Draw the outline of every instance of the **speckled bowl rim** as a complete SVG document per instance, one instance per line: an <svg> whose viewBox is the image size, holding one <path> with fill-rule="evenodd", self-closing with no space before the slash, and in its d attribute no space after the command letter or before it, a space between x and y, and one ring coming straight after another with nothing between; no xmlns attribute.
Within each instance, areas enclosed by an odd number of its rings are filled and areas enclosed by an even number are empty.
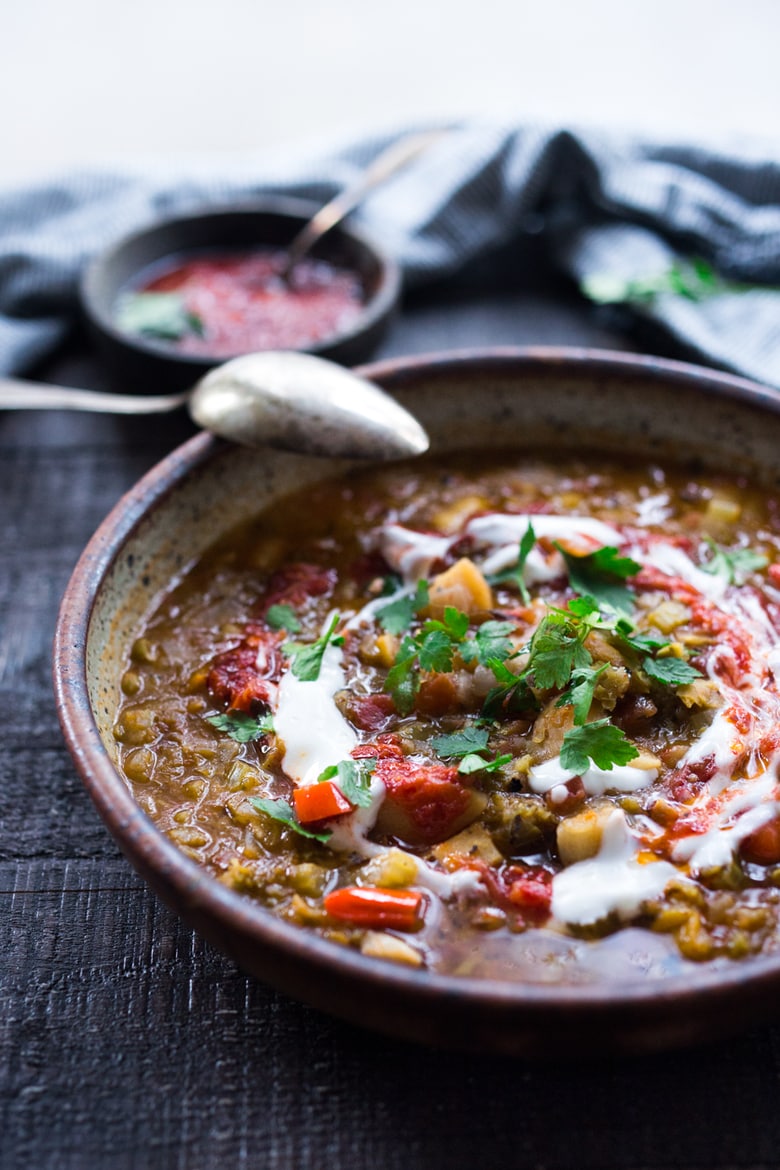
<svg viewBox="0 0 780 1170"><path fill-rule="evenodd" d="M61 605L54 644L54 680L57 708L67 746L96 807L123 850L143 874L158 874L174 893L176 905L185 917L193 913L221 919L231 931L250 936L265 947L282 951L336 977L355 977L366 990L381 995L389 987L434 1009L441 1000L454 998L464 1013L472 1006L491 1012L497 1028L513 1014L531 1027L555 1019L576 1023L587 1017L608 1017L640 1007L649 1007L660 1022L672 1007L678 1019L706 996L712 1012L733 1006L735 992L753 996L780 990L780 953L748 959L716 971L707 967L660 980L540 985L458 977L394 966L328 942L277 918L273 913L221 885L167 839L140 809L103 747L91 710L86 677L85 648L92 608L102 581L130 535L146 515L225 446L220 441L200 433L155 465L115 506L89 542L74 571ZM780 394L735 376L683 363L652 357L579 348L499 347L384 361L362 367L361 372L394 390L420 379L487 369L529 375L553 371L673 382L706 396L715 396L780 416ZM772 1006L766 1006L756 1017L770 1016ZM354 1020L356 1012L332 1010Z"/></svg>

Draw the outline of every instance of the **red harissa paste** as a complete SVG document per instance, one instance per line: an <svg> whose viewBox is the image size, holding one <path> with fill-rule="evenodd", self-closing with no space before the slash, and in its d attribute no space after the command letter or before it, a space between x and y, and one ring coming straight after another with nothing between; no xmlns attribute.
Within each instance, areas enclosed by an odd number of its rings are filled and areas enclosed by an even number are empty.
<svg viewBox="0 0 780 1170"><path fill-rule="evenodd" d="M195 354L226 356L263 349L300 348L346 330L362 309L365 294L357 272L305 257L295 268L287 282L279 275L286 255L279 251L257 251L250 253L203 256L184 260L144 285L138 292L180 293L187 311L199 318L203 335L187 333L173 343L182 351Z"/></svg>

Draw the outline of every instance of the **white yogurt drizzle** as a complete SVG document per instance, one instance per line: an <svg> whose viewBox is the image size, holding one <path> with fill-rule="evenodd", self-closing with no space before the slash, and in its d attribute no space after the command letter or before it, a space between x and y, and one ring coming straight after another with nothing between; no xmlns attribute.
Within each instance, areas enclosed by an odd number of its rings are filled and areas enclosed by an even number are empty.
<svg viewBox="0 0 780 1170"><path fill-rule="evenodd" d="M623 920L633 918L645 902L659 896L676 871L671 863L660 860L643 862L636 858L636 840L622 811L617 808L605 822L599 854L591 858L571 865L553 877L552 913L562 923L584 926L595 923L615 912Z"/></svg>
<svg viewBox="0 0 780 1170"><path fill-rule="evenodd" d="M726 645L710 656L710 674L725 704L680 761L679 768L714 757L715 773L691 811L703 808L712 827L680 839L674 849L675 862L688 863L693 871L726 863L745 836L778 813L776 763L754 759L746 780L729 790L736 765L745 757L746 742L728 715L728 708L737 706L766 729L780 722L780 700L774 687L780 673L780 639L758 599L747 594L732 593L723 579L703 572L676 546L658 540L630 550L632 557L670 576L679 577L741 625L749 639L754 672L735 687L725 678L723 667L730 650ZM537 537L619 546L623 538L617 530L591 517L491 513L471 519L461 533L451 536L420 532L393 523L380 529L380 547L387 561L406 583L393 594L372 600L346 622L344 629L354 629L374 619L377 610L404 595L466 535L478 546L473 560L488 575L517 562L518 546L530 523ZM622 811L616 810L605 826L599 855L568 867L553 878L552 916L564 923L586 925L614 913L630 919L646 900L657 897L677 871L669 862L637 860L637 841ZM314 783L327 766L349 757L359 739L337 707L333 697L347 685L341 649L331 644L325 650L318 680L303 683L288 670L279 683L275 727L284 744L283 770L298 786ZM384 785L375 777L371 784L372 803L332 822L331 848L369 858L386 852L386 848L368 840L384 796ZM636 791L653 783L659 771L627 766L604 770L593 765L579 774L587 795ZM446 898L479 885L479 874L465 869L446 875L415 856L417 883ZM530 788L564 800L567 781L577 774L562 767L558 756L530 769ZM525 561L524 577L529 585L555 579L565 574L565 564L557 552L547 555L536 546ZM642 500L637 509L640 524L657 523L669 500L664 494Z"/></svg>
<svg viewBox="0 0 780 1170"><path fill-rule="evenodd" d="M539 765L533 766L529 772L529 783L533 792L540 794L551 792L555 801L555 790L576 776L580 777L586 793L592 796L601 795L607 792L633 792L648 786L657 778L658 770L653 768L645 769L627 765L614 765L611 770L604 770L592 763L585 772L563 769L559 755Z"/></svg>

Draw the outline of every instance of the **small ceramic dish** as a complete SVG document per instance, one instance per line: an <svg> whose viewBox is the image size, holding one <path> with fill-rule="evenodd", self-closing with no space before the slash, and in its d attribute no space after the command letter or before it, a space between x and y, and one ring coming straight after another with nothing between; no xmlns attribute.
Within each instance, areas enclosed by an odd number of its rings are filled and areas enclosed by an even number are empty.
<svg viewBox="0 0 780 1170"><path fill-rule="evenodd" d="M608 967L596 982L514 982L451 976L382 962L305 932L216 881L161 833L140 809L116 766L117 748L112 732L128 648L163 591L218 538L292 489L316 484L348 466L275 452L252 452L199 435L166 458L120 501L92 539L75 571L62 604L56 638L54 674L58 706L67 744L94 802L123 851L149 884L193 926L252 973L294 996L349 1020L400 1036L442 1045L544 1056L662 1049L724 1035L775 1014L780 997L780 952L717 965L700 964L657 978L627 978ZM647 459L694 460L705 468L751 474L768 489L777 491L780 441L780 397L736 377L659 359L576 350L504 350L384 363L364 370L418 416L439 452L507 446L555 448L580 453L587 449Z"/></svg>
<svg viewBox="0 0 780 1170"><path fill-rule="evenodd" d="M318 209L317 204L291 198L270 196L251 204L215 209L161 221L121 239L96 257L84 272L80 288L83 310L92 336L115 380L127 389L143 392L170 391L191 387L208 369L247 350L214 354L184 352L175 342L124 328L119 317L121 300L169 263L200 257L248 254L257 249L282 250ZM400 268L380 247L359 231L341 224L323 237L313 249L312 258L351 272L362 290L362 302L349 322L316 341L301 343L300 348L349 366L368 358L384 335L399 301L401 286ZM290 345L275 345L270 348L297 348Z"/></svg>

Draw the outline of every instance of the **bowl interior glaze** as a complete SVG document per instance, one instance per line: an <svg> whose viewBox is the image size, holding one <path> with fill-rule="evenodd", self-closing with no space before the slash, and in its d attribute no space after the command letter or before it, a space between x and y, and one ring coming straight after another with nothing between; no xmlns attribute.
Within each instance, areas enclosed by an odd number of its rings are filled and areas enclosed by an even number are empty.
<svg viewBox="0 0 780 1170"><path fill-rule="evenodd" d="M348 464L236 448L199 435L154 468L115 508L86 549L63 601L55 650L55 684L66 740L92 797L122 849L151 885L212 941L232 954L244 967L293 995L358 1023L438 1044L550 1056L557 1038L576 1036L587 1051L655 1049L700 1040L741 1027L772 1012L780 985L780 957L750 958L718 972L705 967L690 976L651 983L533 986L461 979L391 967L310 936L213 881L146 820L114 766L113 722L127 649L161 593L217 538L291 489L337 474ZM363 371L394 393L424 423L438 452L469 447L544 447L584 453L590 450L694 462L704 468L749 474L770 489L779 485L780 401L774 393L738 379L689 366L647 358L561 350L506 350L386 363Z"/></svg>

